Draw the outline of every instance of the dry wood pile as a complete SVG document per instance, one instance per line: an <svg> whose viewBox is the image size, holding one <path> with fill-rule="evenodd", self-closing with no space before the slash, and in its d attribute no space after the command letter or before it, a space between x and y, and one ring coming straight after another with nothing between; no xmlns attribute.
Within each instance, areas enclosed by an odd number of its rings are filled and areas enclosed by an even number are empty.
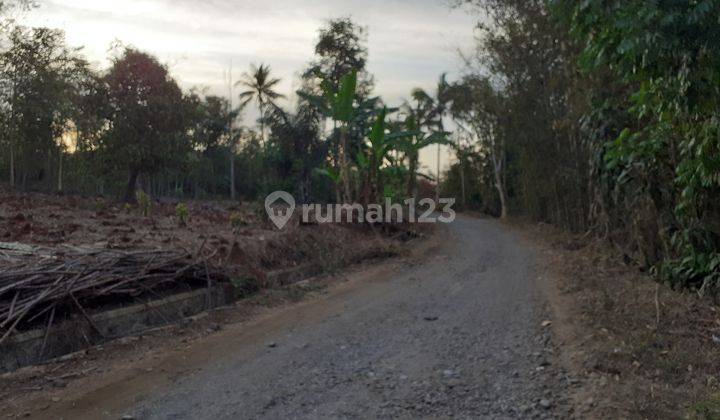
<svg viewBox="0 0 720 420"><path fill-rule="evenodd" d="M201 248L196 253L162 250L142 250L127 251L71 247L47 248L18 244L0 243L0 345L17 330L28 326L45 325L49 328L60 314L73 313L84 317L92 325L88 310L108 305L133 301L140 297L150 298L162 296L162 292L171 291L183 287L197 287L210 286L213 282L224 280L224 276L208 262L213 256Z"/></svg>

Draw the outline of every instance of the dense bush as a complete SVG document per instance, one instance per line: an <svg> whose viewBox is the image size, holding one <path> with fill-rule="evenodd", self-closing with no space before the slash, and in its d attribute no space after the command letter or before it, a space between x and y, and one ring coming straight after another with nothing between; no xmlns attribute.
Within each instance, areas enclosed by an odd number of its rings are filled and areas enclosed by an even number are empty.
<svg viewBox="0 0 720 420"><path fill-rule="evenodd" d="M511 211L578 231L591 229L620 246L630 258L672 284L714 294L720 291L720 41L720 4L715 1L574 0L530 1L471 0L464 2L483 9L492 18L482 26L477 57L472 58L471 74L488 80L503 104L490 117L492 144L502 144L500 149L485 148L474 153L490 165L499 158L501 172L494 178L503 180ZM487 93L470 99L487 104Z"/></svg>

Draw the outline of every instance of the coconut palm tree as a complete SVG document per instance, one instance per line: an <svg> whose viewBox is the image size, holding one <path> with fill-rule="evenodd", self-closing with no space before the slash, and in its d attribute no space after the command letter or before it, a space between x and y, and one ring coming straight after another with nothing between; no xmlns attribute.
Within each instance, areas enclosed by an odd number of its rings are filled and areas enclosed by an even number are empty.
<svg viewBox="0 0 720 420"><path fill-rule="evenodd" d="M260 134L264 143L265 139L265 114L268 106L276 106L275 100L286 97L273 89L280 83L281 79L277 78L272 78L270 74L270 66L262 64L259 67L251 64L249 72L243 73L242 78L235 86L241 86L248 89L240 93L241 105L244 106L254 99L257 103L260 116Z"/></svg>

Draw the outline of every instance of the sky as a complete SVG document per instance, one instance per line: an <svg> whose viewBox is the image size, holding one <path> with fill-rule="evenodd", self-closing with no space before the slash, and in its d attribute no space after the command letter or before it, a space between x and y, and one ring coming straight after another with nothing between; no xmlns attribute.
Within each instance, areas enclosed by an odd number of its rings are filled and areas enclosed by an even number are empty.
<svg viewBox="0 0 720 420"><path fill-rule="evenodd" d="M208 94L229 96L225 75L232 65L233 80L237 80L251 63L270 65L273 74L283 80L277 90L292 99L298 84L298 75L312 58L318 30L328 18L349 16L368 30L368 70L375 76L376 86L375 93L392 105L399 105L415 86L432 92L441 73L448 72L450 79L461 73L462 66L459 51L469 51L473 45L474 27L478 17L466 10L451 8L447 0L233 0L38 0L39 6L19 20L27 26L45 26L64 30L69 46L84 47L83 54L100 69L109 67L109 48L116 41L153 54L169 67L171 73L184 89L205 88ZM435 168L437 151L425 150L420 158L425 166ZM257 114L251 108L246 113L245 124L252 124ZM444 150L442 164L446 166L449 156Z"/></svg>

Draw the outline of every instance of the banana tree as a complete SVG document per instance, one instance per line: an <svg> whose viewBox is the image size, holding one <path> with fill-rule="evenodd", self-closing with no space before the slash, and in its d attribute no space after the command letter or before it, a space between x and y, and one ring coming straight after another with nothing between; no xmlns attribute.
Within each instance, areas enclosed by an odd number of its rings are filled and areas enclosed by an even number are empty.
<svg viewBox="0 0 720 420"><path fill-rule="evenodd" d="M368 137L367 147L359 152L356 159L362 175L363 183L362 193L364 204L369 204L372 202L381 202L384 196L384 187L383 168L386 162L392 162L392 152L399 149L399 145L408 138L413 136L414 133L403 131L389 133L389 125L387 121L387 115L397 110L384 107L378 112Z"/></svg>
<svg viewBox="0 0 720 420"><path fill-rule="evenodd" d="M408 174L407 193L409 197L417 198L417 174L419 163L419 155L421 150L433 144L444 145L452 144L448 137L450 133L442 131L433 131L429 133L423 132L415 115L411 113L405 120L405 128L410 135L403 137L398 144L398 148L405 153L408 160Z"/></svg>
<svg viewBox="0 0 720 420"><path fill-rule="evenodd" d="M347 202L352 201L350 181L350 166L348 160L349 149L348 144L349 132L352 124L359 118L367 114L366 109L377 100L371 99L359 104L355 104L357 85L357 71L353 71L343 77L337 91L333 89L332 84L326 81L321 84L323 91L323 96L312 95L302 91L297 91L298 95L317 108L321 114L333 121L334 132L339 132L340 145L337 158L339 178L335 188L342 189L342 201Z"/></svg>
<svg viewBox="0 0 720 420"><path fill-rule="evenodd" d="M342 183L340 171L332 167L325 167L323 168L316 168L314 172L325 177L326 177L332 181L334 185L338 186ZM340 192L338 188L336 188L335 191L336 196L336 200L338 203L341 201Z"/></svg>

